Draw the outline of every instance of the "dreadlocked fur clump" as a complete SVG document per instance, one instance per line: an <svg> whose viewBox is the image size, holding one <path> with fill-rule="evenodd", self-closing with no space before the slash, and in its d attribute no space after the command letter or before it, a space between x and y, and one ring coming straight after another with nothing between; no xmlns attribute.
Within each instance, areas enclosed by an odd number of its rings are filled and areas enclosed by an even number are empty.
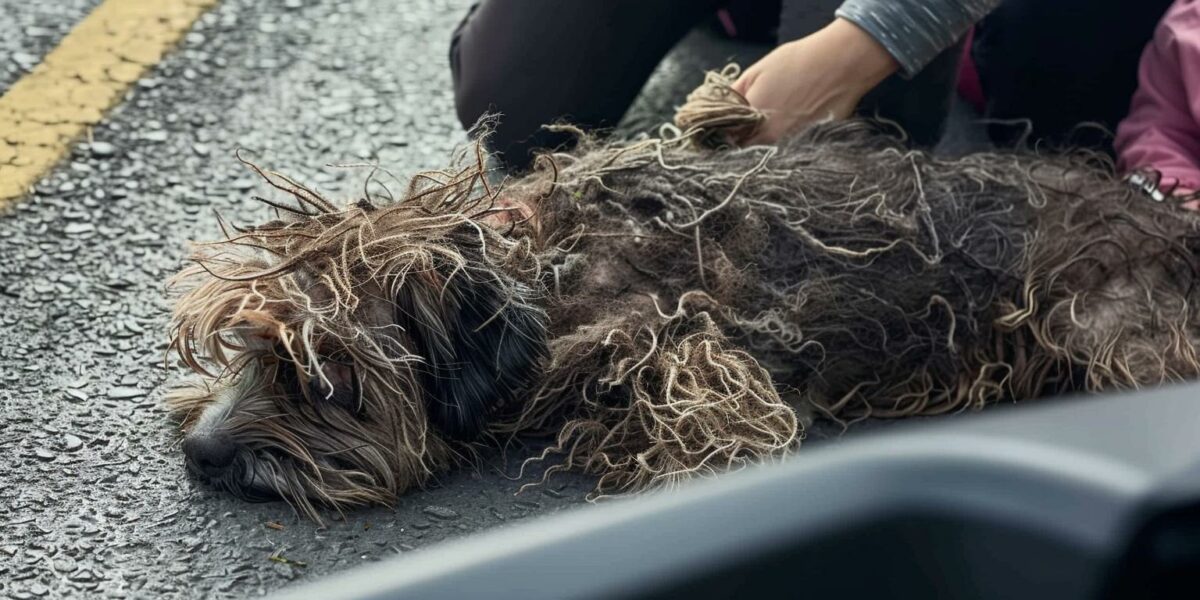
<svg viewBox="0 0 1200 600"><path fill-rule="evenodd" d="M368 197L341 209L276 173L263 176L297 199L280 221L229 232L223 242L199 247L175 312L173 347L193 370L208 375L209 387L178 396L188 439L227 439L239 449L232 465L207 476L236 491L275 492L315 517L314 501L337 507L387 501L461 458L478 435L549 434L560 462L549 470L576 469L599 475L599 494L632 492L781 457L797 446L813 413L837 420L936 414L1067 391L1137 387L1197 376L1195 290L1200 240L1193 217L1168 204L1151 202L1115 176L1109 163L1091 154L984 153L950 160L911 150L882 127L859 121L818 124L776 146L709 148L753 130L758 120L729 89L727 73L712 76L692 100L712 103L709 110L681 109L682 129L637 142L605 143L579 132L575 151L542 155L529 175L489 187L479 150L462 169L418 175L400 200L380 205ZM713 125L741 128L737 134L713 134ZM214 450L200 443L192 462Z"/></svg>
<svg viewBox="0 0 1200 600"><path fill-rule="evenodd" d="M546 469L544 477L573 468L600 476L594 496L671 486L696 476L712 475L777 457L800 441L800 431L794 409L782 400L769 375L747 351L732 347L708 312L662 314L645 305L619 307L631 311L619 318L581 326L574 332L557 338L551 346L554 359L549 366L550 376L513 420L499 423L497 429L510 434L558 430L555 443L539 459L561 453L565 460Z"/></svg>

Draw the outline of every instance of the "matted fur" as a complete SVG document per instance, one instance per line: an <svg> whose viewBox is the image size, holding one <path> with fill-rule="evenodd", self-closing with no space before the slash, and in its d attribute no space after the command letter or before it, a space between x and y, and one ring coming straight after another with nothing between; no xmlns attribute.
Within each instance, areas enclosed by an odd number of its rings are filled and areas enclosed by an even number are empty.
<svg viewBox="0 0 1200 600"><path fill-rule="evenodd" d="M297 207L276 206L283 218L258 226L226 230L226 240L198 245L191 259L197 263L174 278L172 286L186 291L175 305L171 346L188 366L208 380L208 384L184 386L168 398L188 431L225 388L241 390L224 420L223 431L254 451L242 459L271 467L267 480L250 481L254 475L217 482L237 493L264 486L283 495L305 514L317 517L310 499L337 507L388 502L447 466L467 447L454 447L431 430L421 371L429 366L430 357L414 353L413 329L431 338L446 326L440 312L477 299L460 294L453 282L488 282L510 303L520 303L537 280L539 264L525 243L478 224L490 209L491 193L481 179L480 165L465 170L421 174L406 191L406 202L380 209L365 201L337 209L308 189L280 175L260 172L269 182L296 195ZM279 369L288 368L296 388L327 376L320 364L332 358L353 365L361 392L354 407L283 389ZM407 327L395 319L402 303Z"/></svg>
<svg viewBox="0 0 1200 600"><path fill-rule="evenodd" d="M769 370L773 389L791 391L790 405L813 408L834 419L928 415L1069 391L1136 387L1197 376L1196 319L1192 299L1197 271L1195 218L1171 205L1152 203L1120 180L1102 158L1091 154L984 153L948 160L911 150L867 122L819 124L777 146L713 151L693 148L682 140L610 146L587 139L573 153L545 155L534 172L509 188L512 196L537 198L538 231L526 230L551 274L551 357L577 357L550 371L508 431L553 427L566 417L557 448L569 462L603 474L602 491L637 489L660 477L723 466L740 453L758 458L787 449L784 424L751 438L719 430L709 433L712 445L729 451L697 455L678 439L653 429L649 410L630 420L627 385L610 401L579 401L579 392L625 382L617 365L640 354L610 341L668 329L680 320L699 314L719 325L703 336L717 344L749 351L736 360L750 371L761 366ZM668 443L675 451L657 459L644 450ZM745 413L719 414L735 423L760 409L744 407ZM778 405L779 396L769 396L764 406Z"/></svg>
<svg viewBox="0 0 1200 600"><path fill-rule="evenodd" d="M476 301L442 294L463 277L505 299L488 311L534 344L495 351L498 405L480 413L493 434L552 434L560 468L599 474L598 493L632 492L782 456L798 444L812 409L837 420L934 414L1069 391L1136 387L1197 376L1195 296L1200 240L1192 215L1146 199L1114 175L1111 164L1092 154L983 153L950 160L911 150L876 124L852 122L818 124L776 146L708 149L692 142L722 139L693 129L635 142L604 143L582 134L576 150L540 156L532 174L489 188L479 152L462 169L418 175L400 199L377 207L369 198L340 209L288 179L265 175L299 201L280 221L231 233L226 240L198 249L175 311L173 346L188 365L228 390L255 376L255 400L228 417L254 459L276 465L282 474L264 483L315 517L311 499L340 507L389 500L455 461L456 444L431 423L420 341L442 326L433 317L397 324L400 305L452 323ZM293 363L301 380L322 377L322 357L332 353L357 368L363 406L354 411L281 390L271 365ZM218 393L208 390L176 401L184 413L206 411ZM728 97L726 80L711 77L707 86L726 86L703 98ZM507 369L499 361L516 350L526 359Z"/></svg>

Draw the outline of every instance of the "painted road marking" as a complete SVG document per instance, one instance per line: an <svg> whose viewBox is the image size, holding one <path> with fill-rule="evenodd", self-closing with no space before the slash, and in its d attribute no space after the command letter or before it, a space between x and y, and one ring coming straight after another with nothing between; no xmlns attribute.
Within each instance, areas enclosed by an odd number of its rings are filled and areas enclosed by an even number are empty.
<svg viewBox="0 0 1200 600"><path fill-rule="evenodd" d="M86 17L30 72L13 84L0 98L0 208L21 197L67 153L72 143L102 119L105 112L121 101L126 90L178 43L196 19L219 0L105 0Z"/></svg>

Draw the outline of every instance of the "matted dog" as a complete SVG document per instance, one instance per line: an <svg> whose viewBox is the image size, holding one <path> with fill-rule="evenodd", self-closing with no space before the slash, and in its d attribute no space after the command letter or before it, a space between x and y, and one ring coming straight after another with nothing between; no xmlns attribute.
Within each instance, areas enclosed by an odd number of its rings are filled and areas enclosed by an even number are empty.
<svg viewBox="0 0 1200 600"><path fill-rule="evenodd" d="M395 201L366 197L337 206L290 178L263 172L269 182L293 195L295 203L268 202L280 218L196 247L193 265L178 276L171 346L202 379L171 394L185 431L182 446L191 470L218 486L248 498L280 497L315 519L319 508L387 503L441 471L470 459L472 445L523 433L552 434L555 467L598 474L597 494L630 492L782 456L798 445L811 418L851 419L934 414L1069 391L1135 387L1197 376L1198 232L1192 215L1136 191L1095 156L988 153L947 160L909 149L898 139L863 121L817 125L775 146L707 149L693 142L752 123L719 77L711 78L679 135L608 145L583 135L575 151L543 154L530 174L490 186L479 148L454 170L420 173Z"/></svg>

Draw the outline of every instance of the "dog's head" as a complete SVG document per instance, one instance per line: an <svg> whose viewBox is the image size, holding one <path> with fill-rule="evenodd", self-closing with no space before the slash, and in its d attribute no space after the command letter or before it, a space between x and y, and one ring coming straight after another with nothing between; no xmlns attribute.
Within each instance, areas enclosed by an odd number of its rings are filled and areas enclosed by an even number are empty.
<svg viewBox="0 0 1200 600"><path fill-rule="evenodd" d="M267 180L297 196L298 206L277 206L287 217L261 226L228 230L225 240L199 246L192 258L196 264L175 278L183 292L173 310L172 348L202 381L179 388L169 399L184 425L183 450L192 473L248 499L281 497L315 519L315 505L347 506L388 502L451 461L458 443L471 441L483 433L493 409L515 396L532 376L545 350L545 316L537 306L537 262L527 249L487 224L491 192L473 198L476 181L461 174L419 178L402 201L378 208L366 200L339 210L307 189L272 174Z"/></svg>

